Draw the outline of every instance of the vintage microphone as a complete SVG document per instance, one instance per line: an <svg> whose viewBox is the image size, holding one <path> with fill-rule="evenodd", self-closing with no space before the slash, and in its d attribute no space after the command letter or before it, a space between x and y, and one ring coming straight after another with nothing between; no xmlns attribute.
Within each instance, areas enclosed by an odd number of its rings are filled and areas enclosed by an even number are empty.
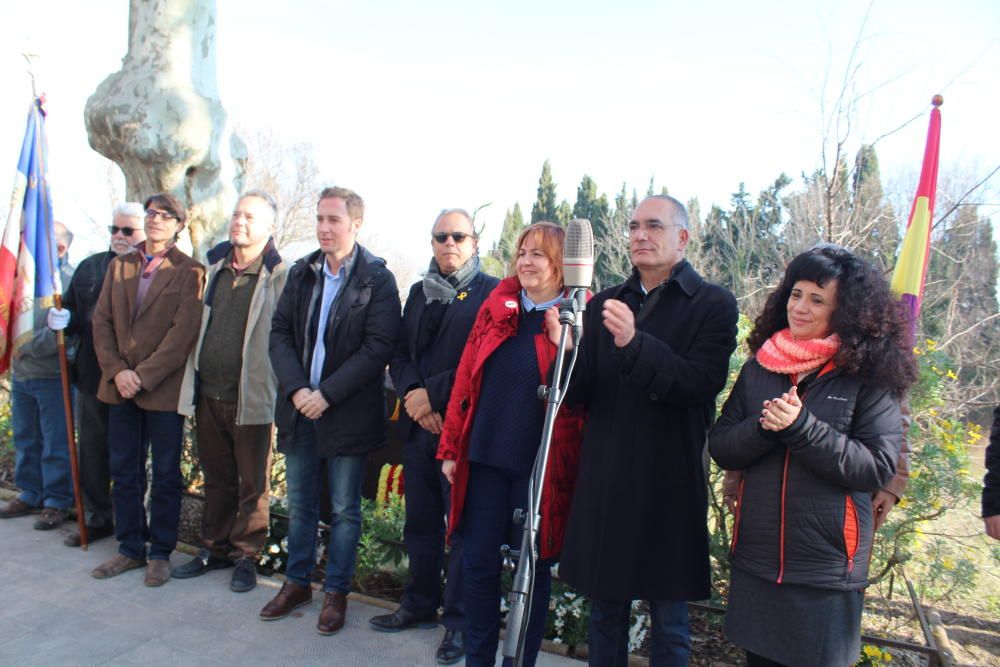
<svg viewBox="0 0 1000 667"><path fill-rule="evenodd" d="M546 411L541 440L528 488L528 509L515 509L514 522L523 524L520 550L516 551L506 544L501 549L505 569L514 571L512 587L508 597L509 608L502 654L512 659L515 667L523 665L526 632L531 612L531 600L534 586L538 556L538 527L540 523L540 503L555 420L562 401L577 358L587 294L592 280L594 259L593 233L589 221L582 219L573 219L567 227L563 252L563 281L566 293L559 306L561 330L551 386L539 386L539 397L546 401ZM564 378L563 369L567 338L571 334L574 342L571 358Z"/></svg>

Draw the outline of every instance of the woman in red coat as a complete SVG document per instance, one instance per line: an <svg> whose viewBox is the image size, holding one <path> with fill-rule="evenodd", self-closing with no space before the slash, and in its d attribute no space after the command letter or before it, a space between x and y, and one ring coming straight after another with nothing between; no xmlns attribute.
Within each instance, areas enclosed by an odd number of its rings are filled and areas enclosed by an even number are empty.
<svg viewBox="0 0 1000 667"><path fill-rule="evenodd" d="M465 584L466 635L466 666L494 665L500 625L500 601L501 545L520 545L520 530L511 523L514 509L527 509L528 482L541 439L545 408L536 391L546 380L557 351L558 331L545 332L545 311L556 306L563 294L562 273L563 228L550 222L532 224L519 236L510 276L500 283L482 305L464 350L449 402L438 452L444 474L452 484L449 532L457 528L463 536L463 573ZM542 493L540 536L540 561L535 582L525 648L525 666L534 665L544 631L551 581L550 566L560 550L576 474L582 418L563 407L556 421Z"/></svg>

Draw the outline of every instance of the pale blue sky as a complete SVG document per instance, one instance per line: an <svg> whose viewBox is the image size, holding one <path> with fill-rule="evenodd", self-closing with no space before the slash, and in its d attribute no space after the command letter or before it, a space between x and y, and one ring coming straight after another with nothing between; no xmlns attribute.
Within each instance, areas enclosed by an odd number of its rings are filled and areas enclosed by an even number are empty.
<svg viewBox="0 0 1000 667"><path fill-rule="evenodd" d="M795 178L819 165L823 123L822 103L832 103L869 3L856 1L656 3L506 2L289 2L219 0L218 79L222 102L233 121L248 127L268 127L288 141L313 141L326 179L358 190L368 201L367 231L376 250L421 267L428 257L427 230L438 209L495 202L482 213L488 243L498 234L504 211L516 201L530 210L542 161L550 158L561 196L572 201L581 175L588 173L611 195L625 182L643 192L650 176L681 198L724 203L742 180L755 193L784 171ZM874 3L856 58L855 92L872 91L858 103L848 144L849 153L923 111L924 117L878 144L885 181L911 183L921 160L930 96L945 94L941 182L964 172L983 175L1000 163L996 110L1000 107L1000 3L989 1L936 2L888 0ZM49 141L57 216L85 232L90 217L104 225L110 200L106 161L89 149L81 115L87 97L118 65L126 50L128 9L125 0L41 1L0 7L0 165L7 154L11 184L30 88L19 53L27 49L42 56L36 70L50 101Z"/></svg>

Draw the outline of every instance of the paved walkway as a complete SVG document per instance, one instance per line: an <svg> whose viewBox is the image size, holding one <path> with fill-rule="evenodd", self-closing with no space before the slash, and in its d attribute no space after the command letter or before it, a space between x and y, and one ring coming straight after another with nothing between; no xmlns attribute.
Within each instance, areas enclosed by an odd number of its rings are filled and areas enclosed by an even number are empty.
<svg viewBox="0 0 1000 667"><path fill-rule="evenodd" d="M112 667L131 665L181 666L258 665L271 667L308 665L373 667L392 666L430 666L444 629L410 631L390 634L369 630L368 619L384 610L351 597L346 628L333 637L320 636L315 630L321 596L289 618L265 623L256 618L259 611L281 585L278 581L262 577L256 590L240 595L227 589L231 570L215 571L193 580L172 580L160 588L145 588L140 569L109 580L94 580L89 571L115 553L114 539L101 540L85 552L63 546L62 541L71 525L49 532L32 530L33 516L0 521L0 667L98 665ZM539 667L579 667L583 662L543 653L538 660ZM171 558L174 567L188 560L188 556L176 551Z"/></svg>

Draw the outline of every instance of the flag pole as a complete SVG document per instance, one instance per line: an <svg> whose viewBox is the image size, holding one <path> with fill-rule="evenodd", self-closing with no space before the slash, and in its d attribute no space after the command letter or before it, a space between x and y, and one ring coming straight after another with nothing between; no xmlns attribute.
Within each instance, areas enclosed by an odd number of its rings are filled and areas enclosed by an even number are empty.
<svg viewBox="0 0 1000 667"><path fill-rule="evenodd" d="M76 445L67 353L66 352L64 331L60 330L55 332L58 352L66 425L66 429L74 496L74 501L80 538L80 548L86 552L89 543L80 485L80 476ZM53 221L49 219L49 207L43 204L42 208L43 222L47 247L46 258L49 263L53 289L53 298L55 307L61 309L62 305L61 280L57 279L59 267L52 267L53 254L51 245L54 238L54 230ZM44 204L50 201L47 186L44 148L41 144L41 132L36 132L36 149L40 164L40 172L42 176L39 180L39 187L42 192ZM35 96L35 113L43 113L41 108L42 100Z"/></svg>

